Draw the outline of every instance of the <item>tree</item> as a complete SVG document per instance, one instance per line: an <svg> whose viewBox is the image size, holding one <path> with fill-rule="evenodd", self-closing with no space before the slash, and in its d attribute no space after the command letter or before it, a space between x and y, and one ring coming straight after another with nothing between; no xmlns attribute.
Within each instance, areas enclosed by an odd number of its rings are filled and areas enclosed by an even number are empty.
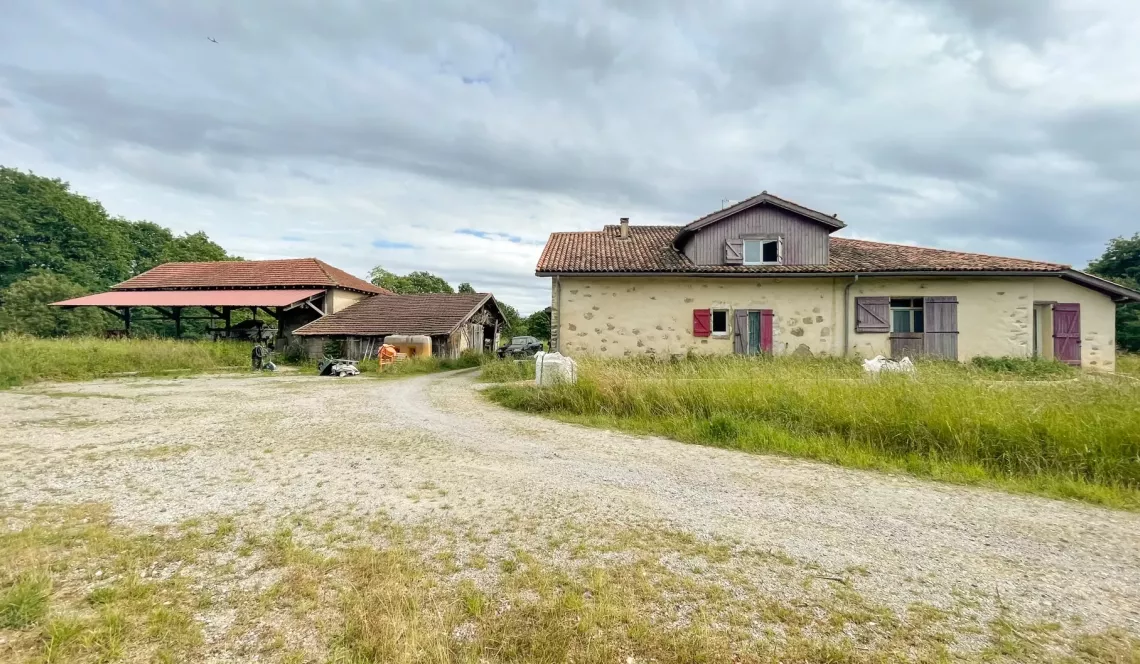
<svg viewBox="0 0 1140 664"><path fill-rule="evenodd" d="M472 285L468 282L463 282L458 286L457 291L458 293L473 294L477 292Z"/></svg>
<svg viewBox="0 0 1140 664"><path fill-rule="evenodd" d="M1088 271L1099 276L1112 280L1131 288L1140 289L1140 233L1136 233L1131 238L1119 237L1110 241L1104 255L1089 264ZM1140 303L1133 302L1117 306L1116 316L1117 342L1120 347L1131 352L1140 352Z"/></svg>
<svg viewBox="0 0 1140 664"><path fill-rule="evenodd" d="M551 325L551 308L547 308L535 312L526 318L525 322L528 334L537 338L548 341L550 339Z"/></svg>
<svg viewBox="0 0 1140 664"><path fill-rule="evenodd" d="M92 334L100 333L105 329L106 317L99 310L91 308L80 308L69 310L51 307L50 303L85 295L87 290L62 275L50 273L39 273L14 282L0 293L3 303L0 307L0 332L10 332L45 337Z"/></svg>
<svg viewBox="0 0 1140 664"><path fill-rule="evenodd" d="M508 337L526 334L526 327L516 309L512 306L500 301L497 304L505 319L505 326L500 332L502 337Z"/></svg>
<svg viewBox="0 0 1140 664"><path fill-rule="evenodd" d="M70 191L67 183L0 166L0 288L4 288L36 271L46 271L66 276L71 281L89 289L102 288L131 276L130 267L131 246L122 232L121 224L110 218L102 205Z"/></svg>
<svg viewBox="0 0 1140 664"><path fill-rule="evenodd" d="M0 166L0 289L34 274L46 272L62 276L90 291L103 289L149 269L162 262L183 261L233 260L222 248L201 232L175 237L170 230L152 222L135 222L110 216L101 204L71 191L68 183Z"/></svg>
<svg viewBox="0 0 1140 664"><path fill-rule="evenodd" d="M399 294L448 293L454 293L452 287L442 278L425 271L415 271L403 276L398 275L385 269L381 265L372 269L370 276L371 283Z"/></svg>

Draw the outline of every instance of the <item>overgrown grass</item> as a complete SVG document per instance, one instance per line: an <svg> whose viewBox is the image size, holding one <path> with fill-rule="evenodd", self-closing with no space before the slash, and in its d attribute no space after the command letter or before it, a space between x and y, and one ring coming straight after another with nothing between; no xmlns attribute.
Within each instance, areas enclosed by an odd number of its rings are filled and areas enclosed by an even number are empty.
<svg viewBox="0 0 1140 664"><path fill-rule="evenodd" d="M836 360L697 358L676 362L583 360L580 364L578 384L539 389L526 386L495 386L487 391L491 398L511 408L551 414L575 422L672 437L678 440L754 452L774 452L855 467L907 472L962 483L989 483L1016 490L1140 510L1140 384L1124 378L1089 376L1071 380L1041 381L1042 376L1069 378L1069 372L999 365L1000 380L995 380L994 369L935 362L920 364L917 379L893 374L867 380L858 364Z"/></svg>
<svg viewBox="0 0 1140 664"><path fill-rule="evenodd" d="M140 375L157 375L172 372L203 372L238 366L249 366L251 345L246 343L155 339L105 339L92 337L49 339L6 335L0 337L0 389L40 381L69 381L93 379L128 372L136 372Z"/></svg>
<svg viewBox="0 0 1140 664"><path fill-rule="evenodd" d="M1137 378L1140 378L1140 354L1120 354L1117 358L1116 371L1120 374Z"/></svg>
<svg viewBox="0 0 1140 664"><path fill-rule="evenodd" d="M506 383L533 380L535 376L535 362L531 360L496 359L484 363L480 375L481 382L498 383Z"/></svg>
<svg viewBox="0 0 1140 664"><path fill-rule="evenodd" d="M972 367L982 371L1025 379L1034 380L1065 378L1071 378L1076 376L1078 372L1075 368L1061 362L1036 358L1004 357L991 357L979 356L973 358L971 362Z"/></svg>

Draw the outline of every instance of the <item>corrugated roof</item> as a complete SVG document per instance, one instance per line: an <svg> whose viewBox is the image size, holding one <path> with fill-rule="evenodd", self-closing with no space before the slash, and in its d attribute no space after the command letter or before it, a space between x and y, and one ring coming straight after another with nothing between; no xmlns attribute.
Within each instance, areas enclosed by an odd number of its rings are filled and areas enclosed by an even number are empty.
<svg viewBox="0 0 1140 664"><path fill-rule="evenodd" d="M697 265L673 247L673 241L685 226L630 226L630 238L620 238L619 226L607 226L601 231L552 233L535 268L538 274L574 273L810 273L851 273L949 271L1063 272L1069 269L1068 265L1005 257L834 237L829 238L829 261L827 265Z"/></svg>
<svg viewBox="0 0 1140 664"><path fill-rule="evenodd" d="M333 287L373 294L384 294L388 291L315 258L249 261L179 262L162 264L113 287L117 290L239 288L292 287Z"/></svg>
<svg viewBox="0 0 1140 664"><path fill-rule="evenodd" d="M220 307L285 306L324 293L324 289L309 289L305 290L279 289L260 290L252 289L233 289L229 290L162 290L112 291L84 296L54 303L53 306L75 307L81 306L136 307L150 306L171 307Z"/></svg>
<svg viewBox="0 0 1140 664"><path fill-rule="evenodd" d="M323 317L296 330L295 334L301 335L360 336L377 336L395 334L442 335L452 332L487 301L495 301L489 293L445 294L382 295L366 299L333 314Z"/></svg>

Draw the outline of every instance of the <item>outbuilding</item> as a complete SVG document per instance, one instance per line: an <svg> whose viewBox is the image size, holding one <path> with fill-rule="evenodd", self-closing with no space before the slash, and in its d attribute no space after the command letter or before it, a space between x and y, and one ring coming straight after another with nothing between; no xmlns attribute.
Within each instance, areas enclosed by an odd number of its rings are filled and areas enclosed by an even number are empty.
<svg viewBox="0 0 1140 664"><path fill-rule="evenodd" d="M488 293L444 294L377 295L296 329L293 333L302 339L307 354L312 357L324 356L329 342L338 342L340 354L347 359L359 360L374 355L385 337L391 335L425 335L431 338L432 356L454 358L466 351L489 352L498 345L500 331L504 329L506 320L494 297Z"/></svg>
<svg viewBox="0 0 1140 664"><path fill-rule="evenodd" d="M181 262L165 263L112 287L110 291L53 303L61 308L97 307L114 315L122 321L126 334L130 333L132 322L156 318L173 320L177 335L181 335L183 320L212 320L219 324L218 330L230 331L232 311L241 309L264 312L276 322L279 337L289 337L294 330L322 316L335 313L374 295L391 295L388 291L315 258L253 261Z"/></svg>

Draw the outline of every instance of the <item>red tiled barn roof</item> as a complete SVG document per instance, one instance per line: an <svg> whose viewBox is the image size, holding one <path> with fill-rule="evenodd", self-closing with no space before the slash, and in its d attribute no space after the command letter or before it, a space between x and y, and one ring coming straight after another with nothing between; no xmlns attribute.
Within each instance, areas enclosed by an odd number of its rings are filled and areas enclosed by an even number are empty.
<svg viewBox="0 0 1140 664"><path fill-rule="evenodd" d="M296 287L340 288L371 294L388 294L388 291L315 258L288 259L251 261L179 262L162 264L113 287L117 290L189 289Z"/></svg>

